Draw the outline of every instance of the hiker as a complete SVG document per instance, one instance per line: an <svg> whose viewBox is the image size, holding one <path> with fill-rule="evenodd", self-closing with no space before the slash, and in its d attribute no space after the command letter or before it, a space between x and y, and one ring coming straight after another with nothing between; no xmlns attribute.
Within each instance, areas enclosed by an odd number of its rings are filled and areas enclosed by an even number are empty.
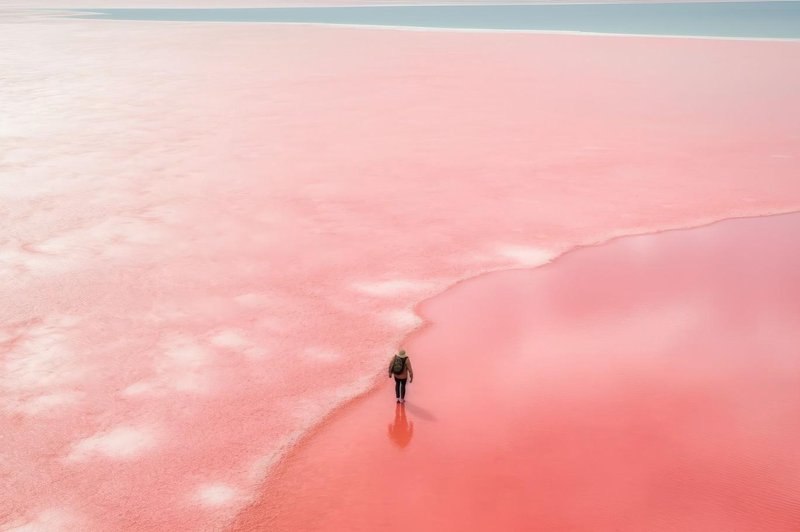
<svg viewBox="0 0 800 532"><path fill-rule="evenodd" d="M405 402L404 398L405 394L406 383L407 379L409 383L413 382L413 371L410 360L405 351L401 350L397 355L394 355L389 365L389 377L395 376L395 389L397 402L401 404Z"/></svg>

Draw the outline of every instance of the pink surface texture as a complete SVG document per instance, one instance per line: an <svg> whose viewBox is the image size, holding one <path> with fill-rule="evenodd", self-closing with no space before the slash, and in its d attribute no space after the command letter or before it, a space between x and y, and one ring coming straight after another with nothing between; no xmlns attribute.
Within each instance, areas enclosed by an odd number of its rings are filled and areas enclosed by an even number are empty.
<svg viewBox="0 0 800 532"><path fill-rule="evenodd" d="M457 530L770 531L800 530L800 428L796 422L800 413L800 246L800 214L722 221L707 227L617 239L606 245L575 250L540 268L491 273L459 284L417 308L428 325L405 341L416 371L403 405L393 403L393 386L382 386L338 412L283 460L263 489L263 498L239 515L235 530Z"/></svg>
<svg viewBox="0 0 800 532"><path fill-rule="evenodd" d="M0 526L5 530L220 530L255 499L280 457L333 410L375 385L393 348L421 322L412 306L465 278L492 270L541 266L568 249L617 236L699 225L722 218L794 211L800 207L800 105L799 43L586 36L396 31L323 27L11 19L0 27L1 77L0 155Z"/></svg>

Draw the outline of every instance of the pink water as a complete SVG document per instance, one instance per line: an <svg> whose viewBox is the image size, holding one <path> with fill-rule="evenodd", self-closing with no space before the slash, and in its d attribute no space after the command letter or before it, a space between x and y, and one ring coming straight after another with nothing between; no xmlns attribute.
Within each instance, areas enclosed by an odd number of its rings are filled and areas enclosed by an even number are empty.
<svg viewBox="0 0 800 532"><path fill-rule="evenodd" d="M568 248L618 235L689 226L727 217L800 209L797 155L800 151L800 69L786 68L800 60L798 43L385 31L364 29L168 24L39 20L1 24L0 49L14 50L0 59L5 81L0 200L0 525L13 530L211 530L227 526L259 493L279 457L331 410L372 386L389 353L419 322L411 307L458 280L489 270L541 265Z"/></svg>
<svg viewBox="0 0 800 532"><path fill-rule="evenodd" d="M800 356L800 214L727 221L704 228L620 239L608 245L577 250L540 269L495 273L462 283L421 305L419 312L431 325L405 342L414 362L415 380L408 387L406 408L393 403L393 387L385 384L341 411L290 454L263 489L263 499L240 515L236 530L581 530L792 531L800 528L800 426Z"/></svg>

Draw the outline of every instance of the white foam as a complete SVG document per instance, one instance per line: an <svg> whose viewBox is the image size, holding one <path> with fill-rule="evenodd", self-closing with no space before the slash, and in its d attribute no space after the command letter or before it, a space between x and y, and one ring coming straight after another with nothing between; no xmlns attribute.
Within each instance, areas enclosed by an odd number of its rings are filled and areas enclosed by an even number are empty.
<svg viewBox="0 0 800 532"><path fill-rule="evenodd" d="M353 283L352 287L357 291L369 295L377 297L390 297L399 295L420 293L430 289L432 285L430 282L399 278L390 280Z"/></svg>
<svg viewBox="0 0 800 532"><path fill-rule="evenodd" d="M200 486L196 492L196 499L204 505L211 507L219 507L228 505L237 500L239 497L238 491L234 488L226 484L220 483L213 483Z"/></svg>
<svg viewBox="0 0 800 532"><path fill-rule="evenodd" d="M521 266L534 267L540 266L548 263L554 259L558 254L552 250L538 247L519 245L512 245L505 244L497 246L496 254L505 259L509 259L515 262Z"/></svg>
<svg viewBox="0 0 800 532"><path fill-rule="evenodd" d="M281 438L272 445L272 450L265 454L256 458L252 463L248 469L248 480L253 483L260 483L269 473L272 468L279 460L305 433L305 429L298 429Z"/></svg>
<svg viewBox="0 0 800 532"><path fill-rule="evenodd" d="M65 459L70 462L83 461L95 456L101 456L117 460L128 460L133 459L154 446L156 439L153 431L147 428L122 425L109 430L99 433L74 443L70 452Z"/></svg>
<svg viewBox="0 0 800 532"><path fill-rule="evenodd" d="M256 459L248 469L248 480L253 483L261 483L273 467L306 432L315 426L326 416L338 406L355 397L370 390L374 383L372 375L365 375L348 384L321 394L315 398L296 398L286 410L291 413L299 424L297 429L276 441L272 446L272 450Z"/></svg>
<svg viewBox="0 0 800 532"><path fill-rule="evenodd" d="M388 323L402 329L410 329L419 326L422 322L421 318L414 313L412 309L395 309L387 311L383 315L383 319Z"/></svg>

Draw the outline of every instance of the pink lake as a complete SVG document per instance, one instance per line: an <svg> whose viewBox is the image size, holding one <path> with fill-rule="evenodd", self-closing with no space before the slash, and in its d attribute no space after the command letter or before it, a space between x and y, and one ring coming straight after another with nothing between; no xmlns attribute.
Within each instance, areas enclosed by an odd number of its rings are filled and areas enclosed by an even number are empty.
<svg viewBox="0 0 800 532"><path fill-rule="evenodd" d="M800 415L800 246L800 214L719 222L702 228L623 238L602 246L577 249L542 268L494 273L464 282L425 302L417 309L429 324L405 342L415 368L415 381L408 385L405 407L393 402L393 387L385 384L336 413L287 457L263 489L263 499L240 515L236 530L616 530L791 531L800 528L800 429L796 421Z"/></svg>
<svg viewBox="0 0 800 532"><path fill-rule="evenodd" d="M718 299L704 300L690 260L663 268L682 288L699 296L688 308L670 300L647 252L641 270L608 268L598 247L598 270L575 278L584 249L554 259L567 250L621 236L692 227L727 218L791 212L800 210L800 105L800 43L778 42L384 30L323 27L107 22L4 17L0 22L1 73L4 79L0 182L0 527L6 530L221 530L247 521L246 509L274 503L266 491L288 460L314 460L306 450L339 434L332 411L362 408L351 400L385 383L382 373L389 354L421 323L414 306L469 277L496 270L541 268L478 278L479 295L451 303L470 282L445 292L436 325L410 339L421 374L409 391L438 421L425 420L408 405L417 429L406 449L430 465L432 446L449 449L449 463L417 470L418 494L442 494L471 485L454 473L473 461L480 472L505 449L554 482L553 503L583 472L541 466L524 457L538 422L549 425L555 466L594 448L612 471L627 440L603 439L603 426L638 430L644 443L627 449L642 464L659 456L649 436L657 427L632 410L621 420L608 414L634 397L683 428L672 445L690 446L703 474L693 479L680 467L658 487L678 504L710 490L702 484L760 440L764 454L736 470L730 489L775 470L772 491L737 492L727 515L737 527L759 506L775 528L796 524L795 459L785 444L797 435L785 422L797 404L776 373L782 363L788 380L795 369L783 343L760 368L751 365L760 342L795 341L796 306L763 302L762 336L750 336L737 322L757 295L736 296L749 285L791 295L796 277L780 277L766 249L792 264L796 225L775 220L775 243L743 221L740 250L727 241L719 250L734 261L716 265ZM496 401L458 401L463 383L439 378L444 406L463 413L427 447L425 426L449 423L426 404L424 374L443 375L444 347L468 340L483 352L502 338L522 338L524 345L497 345L497 353L550 352L533 367L538 387L516 366L491 365L484 392L507 390ZM742 417L742 433L722 451L693 440L692 424L716 420L723 437L733 415ZM376 442L350 477L378 471L392 415L381 405ZM707 405L691 394L710 378L703 360L717 361L732 349L734 358ZM632 524L671 525L675 506L661 496L650 507L667 513L625 514ZM508 306L512 295L548 291L560 308ZM515 503L518 493L536 493L526 475L521 489L498 498L488 489L473 494L478 505ZM692 345L690 334L708 319L734 336ZM505 446L483 453L499 434L478 431L482 418L509 428ZM594 396L599 426L586 425L585 398L596 383L610 394ZM666 363L680 342L714 356ZM542 523L557 522L570 508L531 504ZM633 353L655 337L664 348L630 368ZM587 370L600 354L607 372L631 368L635 380ZM612 510L623 487L640 488L642 479L630 478L607 492ZM760 378L731 396L729 384L748 372ZM299 481L316 498L314 478L281 478L288 489ZM592 351L599 339L617 342L628 351ZM609 514L593 514L597 526L620 524ZM304 502L297 497L280 510L289 518ZM586 488L584 505L600 504L598 490ZM748 406L781 400L770 415ZM697 513L722 504L714 498L696 503ZM609 244L609 251L644 241L638 237ZM521 335L520 320L547 334ZM771 275L741 280L766 264ZM680 406L672 393L679 384L688 395ZM440 519L455 502L443 495ZM615 319L628 310L631 328ZM701 248L675 243L681 254Z"/></svg>

